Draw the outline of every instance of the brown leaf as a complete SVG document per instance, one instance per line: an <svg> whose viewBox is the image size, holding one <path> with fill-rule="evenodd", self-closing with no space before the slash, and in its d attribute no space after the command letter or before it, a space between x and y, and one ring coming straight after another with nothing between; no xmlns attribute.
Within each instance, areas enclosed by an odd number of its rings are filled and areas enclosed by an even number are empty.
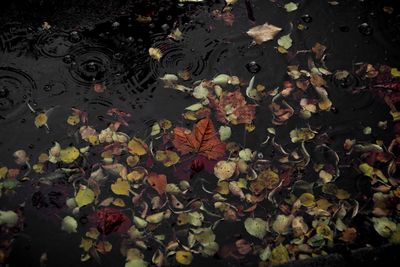
<svg viewBox="0 0 400 267"><path fill-rule="evenodd" d="M278 27L271 24L265 23L266 24L256 26L250 29L247 33L250 37L252 37L257 44L261 44L262 43L273 39L276 34L282 30L282 29Z"/></svg>
<svg viewBox="0 0 400 267"><path fill-rule="evenodd" d="M205 156L211 159L217 159L223 156L225 152L225 146L220 140L216 132L212 122L209 118L204 118L197 123L194 127L193 132L188 129L180 127L174 128L174 136L173 143L177 150L183 154L194 153L200 154Z"/></svg>
<svg viewBox="0 0 400 267"><path fill-rule="evenodd" d="M165 191L167 184L167 177L163 174L158 174L153 172L151 173L150 173L148 178L147 180L151 187L152 186L158 193L159 194L161 195L166 192Z"/></svg>

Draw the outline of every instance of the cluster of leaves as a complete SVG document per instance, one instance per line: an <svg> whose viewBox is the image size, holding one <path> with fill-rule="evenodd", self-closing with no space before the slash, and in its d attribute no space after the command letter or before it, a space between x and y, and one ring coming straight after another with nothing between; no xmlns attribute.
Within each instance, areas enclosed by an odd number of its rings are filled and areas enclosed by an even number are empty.
<svg viewBox="0 0 400 267"><path fill-rule="evenodd" d="M0 166L0 188L3 195L10 195L23 185L31 182L35 187L44 188L65 182L70 190L62 210L60 229L71 235L81 235L82 261L101 260L101 255L113 251L113 245L107 238L111 235L120 235L120 251L126 260L125 267L164 266L174 264L189 265L197 255L208 257L218 254L222 259L240 261L254 254L263 266L274 265L297 259L304 259L327 254L328 249L337 243L354 244L361 233L353 219L364 215L374 232L393 243L400 243L400 191L397 166L400 162L398 155L400 140L400 114L395 106L399 101L400 75L397 69L386 66L362 65L355 74L367 84L367 88L382 98L390 108L394 123L395 137L389 145L380 140L370 143L348 138L343 145L343 151L336 151L330 146L328 134L312 123L312 118L334 108L329 96L328 79L345 80L352 74L346 71L329 72L324 62L327 47L317 42L310 50L300 52L307 57L307 66L291 65L287 67L287 80L279 87L271 89L262 84L255 84L256 76L247 82L234 75L220 74L209 80L189 82L188 73L166 74L160 78L166 87L189 95L194 101L182 114L189 127L160 118L148 130L148 136L128 136L130 114L114 108L108 111L111 121L104 129L90 124L86 112L73 108L66 122L79 140L74 145L55 143L34 159L23 150L14 152L15 163L21 167ZM365 179L371 179L371 192L350 192L337 183L341 175L339 154L345 154L347 163ZM282 28L266 23L252 28L246 33L258 44L273 40ZM230 222L245 229L246 233L238 239L222 242L217 229ZM8 230L17 227L22 219L18 211L0 211L0 227ZM249 148L238 133L243 127L246 134L260 133L260 127L265 141ZM277 50L283 54L289 54L293 43L289 33L277 39ZM227 1L223 13L214 13L214 17L221 18L228 24L233 23L232 7L237 1ZM271 120L262 125L256 125L257 111L264 105L270 110ZM48 112L36 113L34 124L39 128L48 126ZM89 214L89 226L78 224L77 217L84 212ZM159 61L162 57L162 50L150 47L149 55ZM288 12L296 11L298 4L291 2L282 7ZM179 41L182 33L177 28L169 37ZM296 120L297 128L286 130L290 120ZM106 89L97 84L93 89L100 94ZM384 129L388 124L382 121L378 127ZM281 144L280 140L287 138L289 144ZM266 154L268 150L274 151L273 157ZM372 127L363 131L369 135Z"/></svg>

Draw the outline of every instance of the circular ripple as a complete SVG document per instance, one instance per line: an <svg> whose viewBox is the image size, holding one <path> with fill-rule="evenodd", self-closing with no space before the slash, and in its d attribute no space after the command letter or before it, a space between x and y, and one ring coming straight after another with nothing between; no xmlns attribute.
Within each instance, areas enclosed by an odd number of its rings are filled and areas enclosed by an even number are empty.
<svg viewBox="0 0 400 267"><path fill-rule="evenodd" d="M72 60L70 68L70 73L72 77L78 84L88 86L94 83L104 83L108 84L112 82L113 76L116 77L118 73L119 64L118 63L118 58L114 57L112 51L106 48L98 46L91 46L87 45L74 48L68 54Z"/></svg>
<svg viewBox="0 0 400 267"><path fill-rule="evenodd" d="M0 120L7 120L13 117L20 113L25 108L25 104L31 100L32 96L34 90L36 90L36 86L33 80L29 75L25 73L20 70L9 67L0 67Z"/></svg>
<svg viewBox="0 0 400 267"><path fill-rule="evenodd" d="M65 32L46 32L39 36L36 43L36 48L39 52L41 54L45 56L56 58L66 56L70 48L74 46L74 44L79 42L81 39L79 32L73 32L69 33Z"/></svg>

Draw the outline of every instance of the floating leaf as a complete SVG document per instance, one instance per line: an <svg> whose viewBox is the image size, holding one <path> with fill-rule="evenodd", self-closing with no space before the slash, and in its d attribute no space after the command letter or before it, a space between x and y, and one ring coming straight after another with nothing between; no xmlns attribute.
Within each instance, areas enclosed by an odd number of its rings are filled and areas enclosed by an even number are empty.
<svg viewBox="0 0 400 267"><path fill-rule="evenodd" d="M75 198L75 201L79 208L80 207L90 204L94 201L95 195L95 193L89 188L85 186L81 186Z"/></svg>
<svg viewBox="0 0 400 267"><path fill-rule="evenodd" d="M298 4L297 4L293 2L290 2L286 4L285 3L284 8L285 8L287 12L292 12L298 9Z"/></svg>
<svg viewBox="0 0 400 267"><path fill-rule="evenodd" d="M124 195L128 196L129 195L130 185L128 181L121 178L118 178L112 185L111 183L111 188L112 192L118 195Z"/></svg>
<svg viewBox="0 0 400 267"><path fill-rule="evenodd" d="M280 245L276 247L272 250L271 255L269 258L269 259L273 265L276 265L285 263L289 261L289 255L287 250L286 247L281 244Z"/></svg>
<svg viewBox="0 0 400 267"><path fill-rule="evenodd" d="M141 156L147 154L148 147L147 144L145 144L143 140L134 137L133 139L129 141L128 146L128 150L131 154L135 154L139 156Z"/></svg>
<svg viewBox="0 0 400 267"><path fill-rule="evenodd" d="M156 160L161 162L163 163L165 167L169 167L179 162L180 158L176 152L169 150L162 151L160 150L156 152L156 157L155 155Z"/></svg>
<svg viewBox="0 0 400 267"><path fill-rule="evenodd" d="M279 43L277 44L284 48L287 49L289 49L292 45L292 40L290 36L290 34L286 35L285 35L279 38L277 42Z"/></svg>
<svg viewBox="0 0 400 267"><path fill-rule="evenodd" d="M220 161L215 165L214 169L214 173L215 175L220 181L228 179L234 175L236 168L236 163L231 161Z"/></svg>
<svg viewBox="0 0 400 267"><path fill-rule="evenodd" d="M277 33L281 31L282 29L278 27L271 24L265 23L265 24L253 27L248 31L247 32L248 35L253 38L256 43L259 44L273 39Z"/></svg>
<svg viewBox="0 0 400 267"><path fill-rule="evenodd" d="M228 126L221 126L219 129L219 134L222 142L223 141L224 141L230 138L231 136L231 128Z"/></svg>
<svg viewBox="0 0 400 267"><path fill-rule="evenodd" d="M39 113L35 118L34 123L37 128L43 127L43 126L47 124L48 118L46 114L44 113Z"/></svg>
<svg viewBox="0 0 400 267"><path fill-rule="evenodd" d="M154 59L158 61L162 58L163 54L161 50L159 48L155 48L151 47L148 51L150 56Z"/></svg>
<svg viewBox="0 0 400 267"><path fill-rule="evenodd" d="M396 231L396 223L395 223L388 218L387 217L384 217L380 218L372 218L372 221L374 225L374 229L375 229L377 233L383 237L388 238Z"/></svg>
<svg viewBox="0 0 400 267"><path fill-rule="evenodd" d="M10 211L0 211L0 225L5 225L10 228L13 227L17 224L18 220L18 215L14 211L8 210Z"/></svg>
<svg viewBox="0 0 400 267"><path fill-rule="evenodd" d="M211 120L208 118L204 118L197 123L194 127L193 131L180 127L174 128L174 136L173 143L177 150L183 154L193 153L197 153L205 156L211 159L217 159L221 157L225 154L225 146L220 140L215 130Z"/></svg>
<svg viewBox="0 0 400 267"><path fill-rule="evenodd" d="M60 160L68 164L73 162L79 157L80 153L78 149L74 147L68 147L64 149L61 149L59 153L60 157Z"/></svg>
<svg viewBox="0 0 400 267"><path fill-rule="evenodd" d="M180 250L178 251L177 251L175 256L176 260L179 264L186 265L192 264L191 263L193 259L193 255L190 251L186 251Z"/></svg>
<svg viewBox="0 0 400 267"><path fill-rule="evenodd" d="M70 216L66 216L62 221L61 230L62 230L68 233L76 233L77 231L77 226L78 226L77 222L74 218Z"/></svg>
<svg viewBox="0 0 400 267"><path fill-rule="evenodd" d="M167 177L163 174L159 174L152 172L154 173L150 173L148 178L147 180L150 185L161 195L165 193L166 188L167 184Z"/></svg>
<svg viewBox="0 0 400 267"><path fill-rule="evenodd" d="M268 228L268 223L265 221L259 218L247 218L244 223L245 228L247 232L251 235L256 237L260 239L263 239L267 232Z"/></svg>

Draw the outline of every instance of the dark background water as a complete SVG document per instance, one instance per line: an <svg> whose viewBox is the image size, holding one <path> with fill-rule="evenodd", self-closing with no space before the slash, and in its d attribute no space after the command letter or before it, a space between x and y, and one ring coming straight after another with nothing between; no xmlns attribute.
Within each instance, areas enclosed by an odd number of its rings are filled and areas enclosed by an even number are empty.
<svg viewBox="0 0 400 267"><path fill-rule="evenodd" d="M268 42L258 46L250 46L251 40L245 33L251 27L268 22L283 28L283 32L289 33L291 27L290 22L303 22L308 29L301 31L293 31L293 51L309 49L318 41L328 47L326 63L330 70L346 69L352 71L357 63L379 63L397 66L400 58L400 19L398 1L339 1L340 5L332 6L326 1L302 0L298 11L290 13L281 8L276 8L284 2L262 0L238 1L233 10L236 17L232 27L210 15L210 11L223 9L224 1L208 1L204 3L179 5L174 1L58 1L14 0L0 3L0 164L11 164L13 151L23 149L36 156L55 141L68 144L74 141L69 137L65 120L72 106L89 112L91 124L97 127L105 127L109 120L104 116L109 107L116 107L132 114L127 134L140 133L155 120L166 117L180 122L182 110L192 102L186 96L164 88L157 78L166 73L175 73L185 68L191 72L193 81L214 76L218 73L226 73L238 76L249 81L256 71L247 65L254 60L259 67L256 78L270 89L280 85L286 78L286 66L297 63L278 53L274 48L275 42ZM22 201L26 201L25 213L26 223L24 234L19 235L11 259L11 266L37 266L40 254L47 251L49 258L49 266L98 266L97 262L80 263L79 238L60 231L59 223L33 208L29 193L25 199L1 199L0 209L15 207ZM315 123L319 122L339 146L349 134L368 141L360 132L365 126L374 125L380 120L389 120L387 107L379 99L368 93L353 95L347 89L356 86L359 81L355 78L343 88L334 82L330 83L330 95L335 105L335 112L317 116ZM38 130L33 123L34 115L27 106L27 102L37 111L54 108L49 118L50 131ZM123 266L124 258L119 255L118 246L114 245L113 252L102 257L103 266ZM236 225L227 225L223 228L220 243L228 242L245 231ZM183 41L174 43L166 38L174 26L178 26L185 36ZM256 125L270 124L271 116L265 104L257 118ZM160 48L165 54L159 63L148 56L148 50L151 46ZM227 264L218 259L195 259L196 266L207 264L214 266ZM104 93L98 94L92 90L93 81L105 84L107 88ZM266 137L260 130L247 142L254 146ZM153 17L150 25L136 22L137 15ZM52 27L50 31L41 31L41 25L46 20ZM392 134L384 131L378 133L383 139L390 140ZM383 11L384 6L391 6L396 9L392 15ZM294 121L285 128L290 130L303 123ZM253 14L249 13L246 2L250 3ZM376 242L371 238L370 243Z"/></svg>

